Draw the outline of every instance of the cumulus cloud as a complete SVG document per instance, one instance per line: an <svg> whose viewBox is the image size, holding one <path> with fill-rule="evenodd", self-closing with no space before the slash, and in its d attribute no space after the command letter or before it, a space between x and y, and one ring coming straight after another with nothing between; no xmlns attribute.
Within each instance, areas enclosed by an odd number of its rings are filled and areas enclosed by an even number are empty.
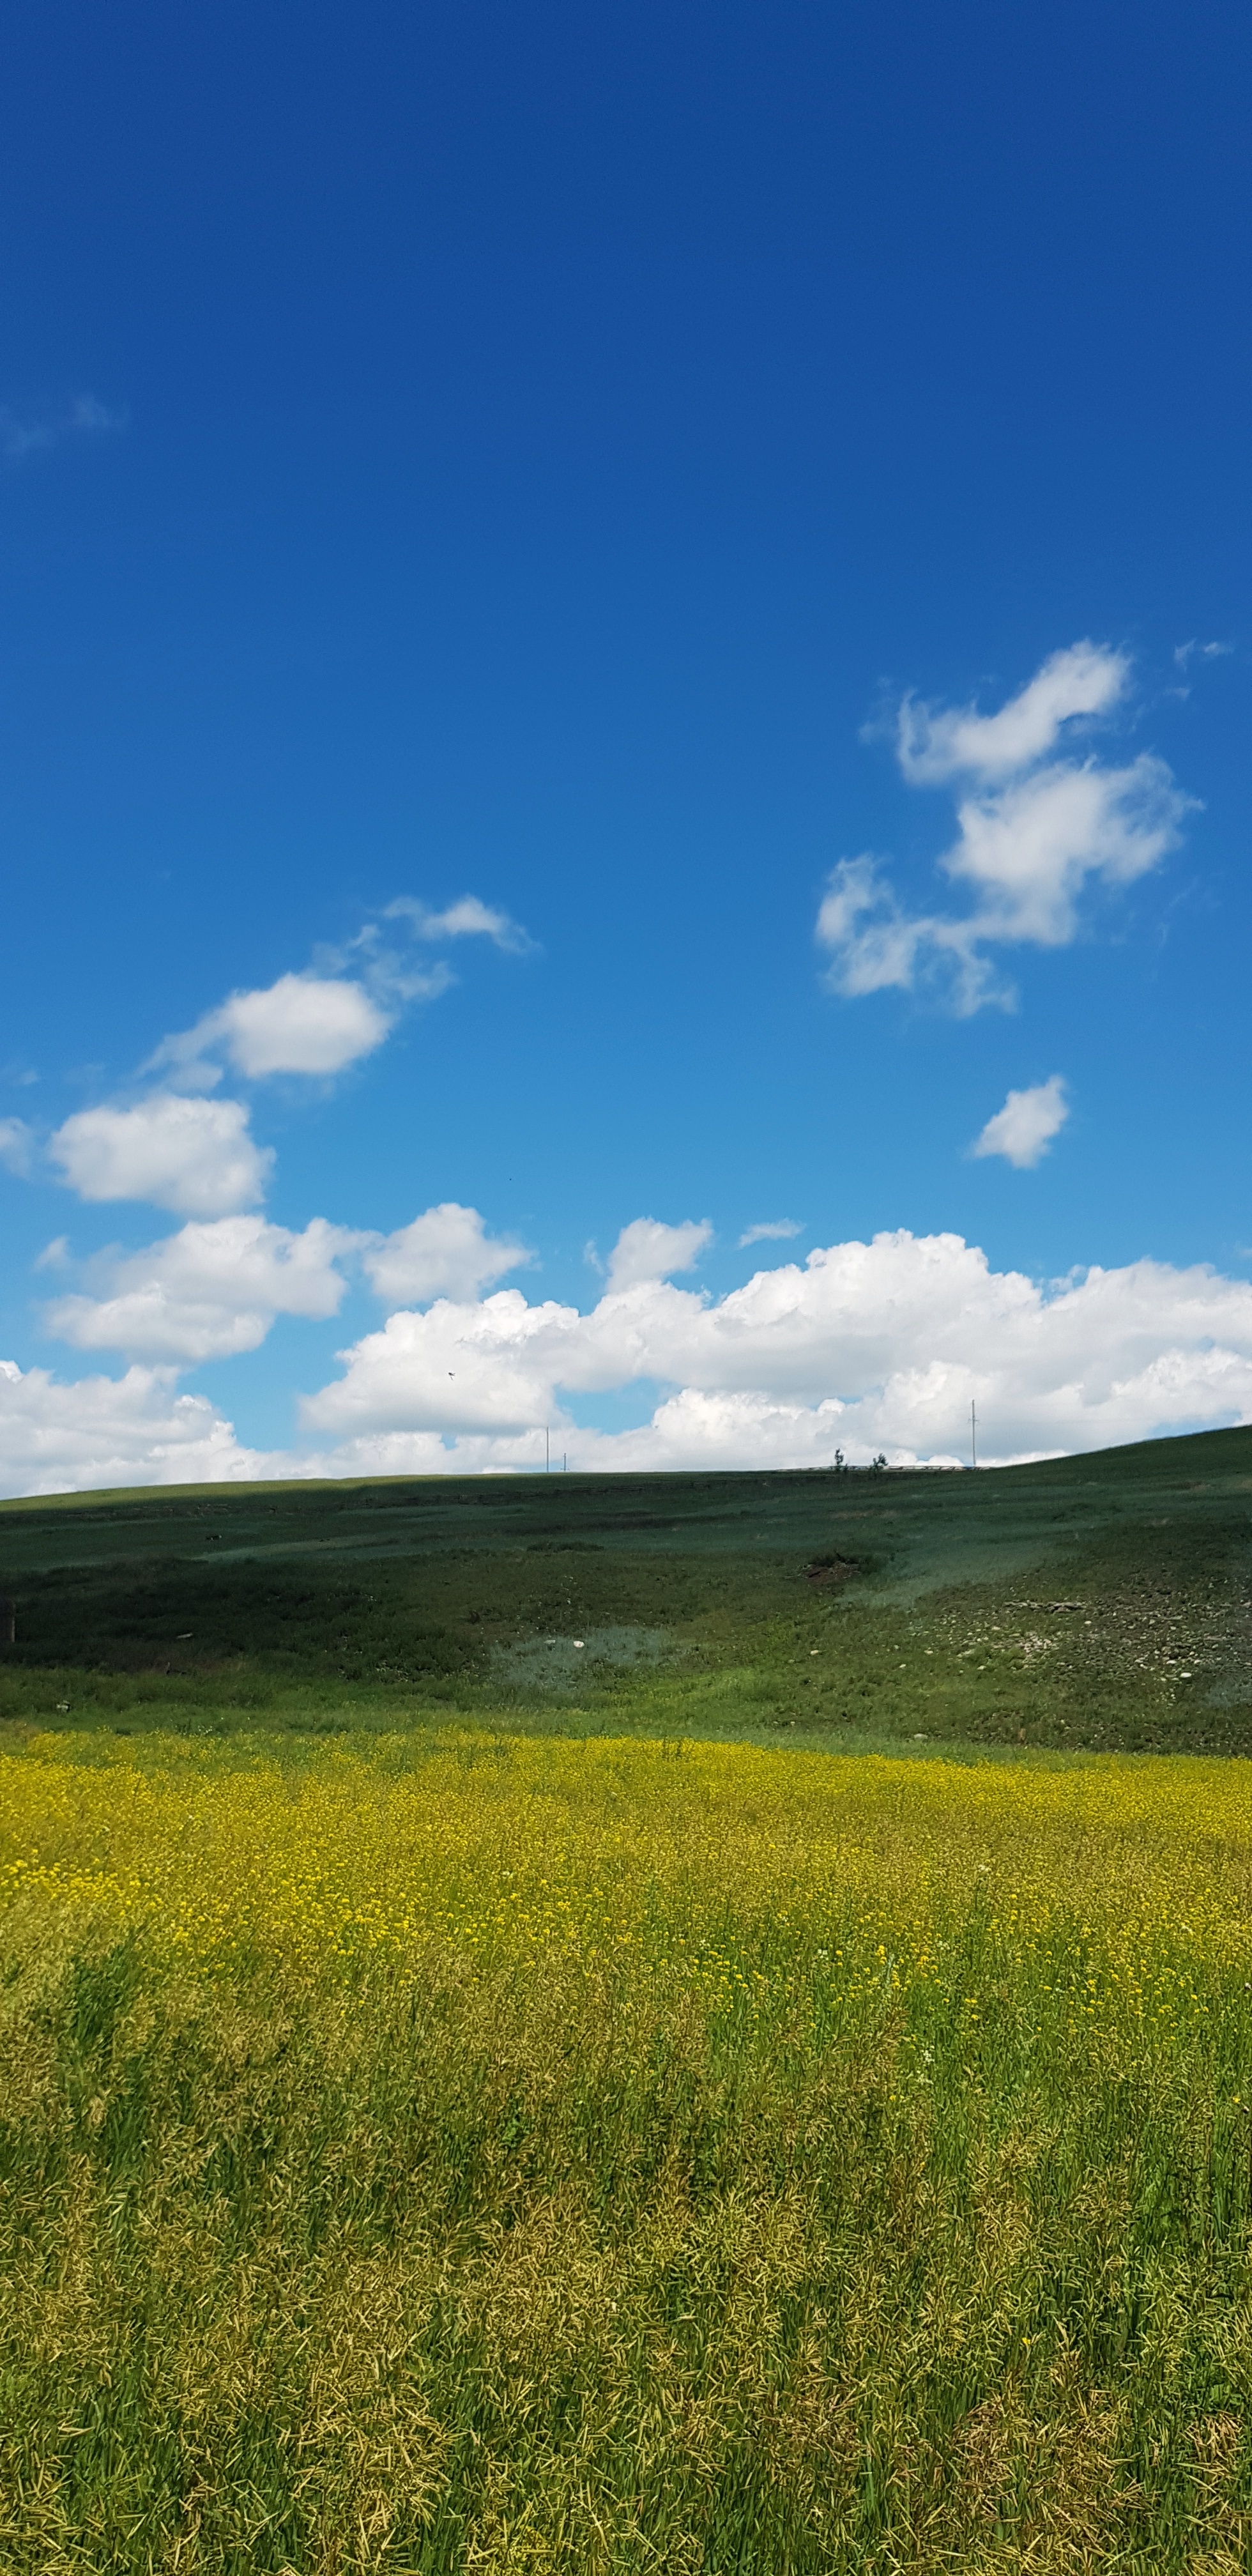
<svg viewBox="0 0 1252 2576"><path fill-rule="evenodd" d="M301 1403L302 1423L341 1436L403 1432L511 1434L541 1425L552 1410L556 1347L571 1311L550 1305L530 1307L519 1291L502 1291L480 1304L439 1301L425 1312L401 1310L343 1354L346 1376Z"/></svg>
<svg viewBox="0 0 1252 2576"><path fill-rule="evenodd" d="M939 862L949 880L970 890L974 907L964 914L907 912L872 852L841 861L833 870L818 914L816 939L829 955L828 986L848 998L890 988L936 990L965 1015L990 1002L1011 1007L1013 990L999 975L991 950L1012 945L1065 946L1079 934L1082 902L1093 885L1122 888L1151 870L1178 843L1183 816L1195 803L1179 790L1166 763L1146 752L1118 767L1066 756L1073 724L1093 722L1116 707L1128 685L1127 659L1105 647L1082 643L1052 657L1022 692L992 716L903 702L897 725L897 752L904 775L916 785L966 780L957 808L957 838Z"/></svg>
<svg viewBox="0 0 1252 2576"><path fill-rule="evenodd" d="M479 1211L445 1202L388 1237L344 1228L317 1217L299 1233L245 1213L187 1226L137 1253L101 1253L88 1266L86 1288L60 1297L43 1309L46 1330L80 1349L117 1351L148 1363L192 1366L259 1347L279 1314L325 1320L338 1311L347 1284L342 1264L355 1254L376 1292L390 1303L422 1304L439 1297L467 1304L504 1273L532 1258L525 1245L489 1236ZM41 1255L37 1267L64 1267L69 1254L63 1237Z"/></svg>
<svg viewBox="0 0 1252 2576"><path fill-rule="evenodd" d="M11 1496L142 1485L237 1481L271 1473L265 1456L240 1446L230 1425L204 1397L174 1394L168 1373L133 1367L120 1379L98 1376L66 1384L44 1369L21 1370L12 1362L0 1362L0 1491Z"/></svg>
<svg viewBox="0 0 1252 2576"><path fill-rule="evenodd" d="M607 1267L610 1293L623 1292L639 1284L666 1278L673 1272L691 1269L712 1238L712 1226L706 1222L686 1221L672 1227L649 1217L635 1220L622 1230L610 1255Z"/></svg>
<svg viewBox="0 0 1252 2576"><path fill-rule="evenodd" d="M747 1248L761 1241L788 1240L799 1236L804 1229L798 1221L783 1219L759 1223L748 1227L738 1240L739 1248Z"/></svg>
<svg viewBox="0 0 1252 2576"><path fill-rule="evenodd" d="M234 992L189 1029L166 1037L144 1070L164 1071L185 1088L213 1088L226 1065L250 1081L287 1074L329 1078L378 1050L408 1003L438 998L455 980L445 959L415 961L384 941L377 920L368 922L343 949L321 951L317 966L281 975L271 986ZM381 920L403 922L412 937L429 947L468 937L486 937L503 950L520 954L534 948L528 934L504 912L468 894L440 912L408 896L387 905Z"/></svg>
<svg viewBox="0 0 1252 2576"><path fill-rule="evenodd" d="M69 1184L87 1201L139 1200L191 1216L216 1217L256 1203L262 1194L273 1158L272 1150L259 1148L249 1134L247 1109L238 1102L187 1098L171 1092L155 1092L131 1107L103 1106L72 1115L52 1137L49 1151Z"/></svg>
<svg viewBox="0 0 1252 2576"><path fill-rule="evenodd" d="M165 1038L149 1066L175 1068L182 1078L209 1087L221 1078L221 1067L211 1060L220 1053L237 1072L252 1080L281 1074L332 1075L378 1048L389 1032L393 1021L357 980L287 972L269 987L237 992L185 1032Z"/></svg>
<svg viewBox="0 0 1252 2576"><path fill-rule="evenodd" d="M1111 885L1126 885L1152 868L1177 841L1179 822L1187 807L1164 763L1145 753L1123 769L1052 765L1004 788L997 796L966 801L959 809L960 839L942 862L950 875L972 884L981 902L976 918L979 938L1056 945L1070 943L1078 931L1077 901L1089 876L1100 875Z"/></svg>
<svg viewBox="0 0 1252 2576"><path fill-rule="evenodd" d="M827 1247L765 1272L716 1302L655 1275L606 1291L589 1313L503 1288L482 1301L442 1296L424 1312L402 1310L341 1353L341 1374L301 1402L302 1443L291 1451L248 1452L205 1400L174 1398L171 1369L132 1366L123 1377L63 1385L44 1371L0 1368L0 1452L8 1492L244 1476L505 1472L541 1465L545 1423L580 1469L822 1467L839 1447L852 1463L962 1460L973 1398L988 1461L1098 1447L1174 1430L1252 1419L1252 1282L1145 1260L1048 1284L991 1268L983 1253L953 1234L918 1238L904 1231ZM259 1225L237 1254L255 1282L251 1313L334 1311L333 1232L286 1238ZM198 1295L203 1314L242 1312L225 1285L229 1237L191 1228L159 1251L168 1311ZM571 1417L571 1399L646 1381L664 1390L636 1427L613 1433L581 1428ZM117 1299L144 1292L138 1274L113 1279Z"/></svg>
<svg viewBox="0 0 1252 2576"><path fill-rule="evenodd" d="M1002 1156L1019 1169L1034 1168L1070 1115L1063 1077L1055 1074L1041 1084L1018 1091L1010 1090L1002 1108L989 1119L970 1150L975 1157Z"/></svg>
<svg viewBox="0 0 1252 2576"><path fill-rule="evenodd" d="M83 1350L115 1350L144 1361L191 1365L257 1348L279 1313L324 1320L338 1311L346 1283L336 1264L361 1238L316 1218L299 1234L253 1216L236 1215L210 1223L190 1223L177 1234L130 1256L105 1256L93 1267L103 1294L68 1294L45 1310L46 1329Z"/></svg>
<svg viewBox="0 0 1252 2576"><path fill-rule="evenodd" d="M655 1276L606 1293L589 1314L506 1289L473 1306L443 1299L424 1314L398 1313L343 1354L343 1375L303 1402L305 1428L331 1435L343 1472L376 1472L362 1461L427 1456L498 1466L523 1463L544 1422L562 1424L562 1444L580 1465L817 1465L839 1444L850 1458L960 1458L972 1397L987 1428L987 1459L1091 1447L1197 1424L1252 1418L1252 1284L1146 1261L1045 1287L1017 1272L993 1273L983 1253L952 1234L921 1238L901 1232L813 1251L806 1262L760 1272L716 1303ZM564 1410L569 1397L655 1379L671 1390L639 1429L610 1435L580 1431Z"/></svg>
<svg viewBox="0 0 1252 2576"><path fill-rule="evenodd" d="M421 1305L440 1297L468 1302L478 1296L481 1289L532 1258L525 1245L488 1235L480 1212L452 1201L428 1209L405 1228L369 1241L362 1257L365 1272L378 1295L389 1302Z"/></svg>
<svg viewBox="0 0 1252 2576"><path fill-rule="evenodd" d="M24 1176L29 1172L34 1142L31 1129L19 1117L0 1117L0 1164L16 1175Z"/></svg>

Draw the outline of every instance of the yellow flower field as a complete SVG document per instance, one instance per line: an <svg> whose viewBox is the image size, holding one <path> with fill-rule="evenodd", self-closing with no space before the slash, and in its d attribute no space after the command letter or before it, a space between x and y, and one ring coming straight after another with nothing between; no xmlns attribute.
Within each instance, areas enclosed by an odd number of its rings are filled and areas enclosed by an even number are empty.
<svg viewBox="0 0 1252 2576"><path fill-rule="evenodd" d="M1 2564L21 2570L827 2570L1243 2567L1252 2537L1252 2482L1244 2414L1252 2365L1252 1769L1193 1760L976 1765L455 1732L293 1752L255 1743L34 1737L0 1758L4 2051Z"/></svg>

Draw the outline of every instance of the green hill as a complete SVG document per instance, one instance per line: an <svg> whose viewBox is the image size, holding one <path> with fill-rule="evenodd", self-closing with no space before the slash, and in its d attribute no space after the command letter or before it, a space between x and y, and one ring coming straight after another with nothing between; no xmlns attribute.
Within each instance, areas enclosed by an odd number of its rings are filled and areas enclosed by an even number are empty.
<svg viewBox="0 0 1252 2576"><path fill-rule="evenodd" d="M0 1713L10 1722L175 1726L215 1732L262 1719L296 1729L403 1726L455 1709L517 1728L805 1739L813 1742L1252 1751L1252 1430L1238 1428L1000 1470L394 1480L151 1489L0 1504L0 1588L15 1604L16 1638L0 1660Z"/></svg>

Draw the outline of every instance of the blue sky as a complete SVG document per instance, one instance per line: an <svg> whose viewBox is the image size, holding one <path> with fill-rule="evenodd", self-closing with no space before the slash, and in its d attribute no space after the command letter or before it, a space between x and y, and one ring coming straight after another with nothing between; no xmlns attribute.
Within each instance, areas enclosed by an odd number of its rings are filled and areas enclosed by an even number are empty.
<svg viewBox="0 0 1252 2576"><path fill-rule="evenodd" d="M811 1463L831 1455L958 1456L973 1394L996 1456L1252 1417L1247 1047L1249 18L1238 8L742 7L91 8L54 1L10 27L0 160L7 293L0 406L5 1028L0 1050L0 1479L6 1491L204 1475L534 1464L543 1421L588 1465Z"/></svg>

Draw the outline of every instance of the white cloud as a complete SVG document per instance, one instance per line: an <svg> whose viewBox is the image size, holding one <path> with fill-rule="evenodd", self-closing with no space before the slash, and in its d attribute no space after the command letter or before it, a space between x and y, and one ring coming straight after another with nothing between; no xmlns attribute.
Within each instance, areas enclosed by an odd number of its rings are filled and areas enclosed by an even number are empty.
<svg viewBox="0 0 1252 2576"><path fill-rule="evenodd" d="M761 1241L790 1240L800 1235L804 1229L799 1222L786 1219L750 1225L738 1239L739 1248L747 1248Z"/></svg>
<svg viewBox="0 0 1252 2576"><path fill-rule="evenodd" d="M935 922L907 920L892 890L880 874L879 861L869 852L838 862L831 873L815 926L818 943L831 953L832 961L825 981L848 999L894 987L909 989L913 984L919 947L929 938L942 945L946 926Z"/></svg>
<svg viewBox="0 0 1252 2576"><path fill-rule="evenodd" d="M409 1226L386 1238L341 1228L318 1217L297 1233L248 1214L184 1226L179 1232L134 1254L103 1253L88 1266L88 1293L66 1294L44 1309L45 1329L81 1349L118 1351L143 1362L189 1366L251 1350L263 1341L278 1314L325 1320L337 1312L347 1284L339 1264L356 1252L373 1286L386 1300L424 1303L439 1296L467 1303L503 1273L532 1257L523 1245L489 1237L478 1211L449 1203L426 1211ZM41 1255L39 1266L63 1266L67 1249L63 1238Z"/></svg>
<svg viewBox="0 0 1252 2576"><path fill-rule="evenodd" d="M518 1243L488 1237L479 1211L450 1201L428 1209L405 1228L371 1242L363 1256L363 1268L378 1294L388 1302L420 1305L439 1297L470 1301L487 1285L532 1258L526 1248Z"/></svg>
<svg viewBox="0 0 1252 2576"><path fill-rule="evenodd" d="M342 1375L302 1402L303 1426L327 1445L284 1452L246 1452L207 1402L173 1397L169 1371L131 1367L125 1377L62 1385L45 1373L0 1366L0 1452L8 1491L249 1476L533 1470L542 1461L544 1424L553 1426L573 1465L589 1470L826 1465L838 1446L852 1462L962 1459L973 1397L989 1461L1131 1441L1169 1430L1252 1419L1252 1282L1145 1261L1044 1286L1016 1272L994 1273L982 1253L955 1236L896 1233L832 1246L754 1277L717 1302L655 1276L604 1294L589 1314L505 1288L480 1303L442 1298L424 1313L398 1312L342 1354ZM270 1242L261 1227L239 1256L256 1281L253 1310L332 1311L332 1234ZM206 1250L189 1227L166 1252L162 1283L232 1314L225 1236ZM569 1398L658 1379L668 1391L638 1428L608 1434L572 1422Z"/></svg>
<svg viewBox="0 0 1252 2576"><path fill-rule="evenodd" d="M386 907L382 918L406 920L414 936L428 942L436 943L467 937L485 936L505 952L520 954L532 952L536 944L524 928L502 910L484 903L469 893L442 910L436 910L412 897L399 897Z"/></svg>
<svg viewBox="0 0 1252 2576"><path fill-rule="evenodd" d="M687 1221L671 1227L652 1218L640 1218L627 1225L620 1234L606 1264L610 1293L626 1291L640 1283L664 1279L672 1272L691 1269L712 1238L712 1226L706 1222Z"/></svg>
<svg viewBox="0 0 1252 2576"><path fill-rule="evenodd" d="M1043 1083L1020 1091L1009 1090L1004 1106L989 1119L970 1150L975 1157L1001 1156L1020 1169L1034 1168L1070 1115L1063 1077L1055 1074Z"/></svg>
<svg viewBox="0 0 1252 2576"><path fill-rule="evenodd" d="M272 1150L258 1148L248 1131L248 1112L241 1103L190 1098L158 1091L130 1108L104 1106L72 1115L51 1139L50 1151L69 1184L88 1201L141 1200L187 1215L214 1217L254 1204L261 1196L273 1159Z"/></svg>
<svg viewBox="0 0 1252 2576"><path fill-rule="evenodd" d="M346 978L286 973L270 987L235 993L188 1031L165 1039L150 1064L178 1069L184 1079L208 1086L220 1078L220 1069L207 1060L218 1052L246 1078L259 1079L279 1074L332 1075L378 1048L390 1031L392 1020L360 983Z"/></svg>
<svg viewBox="0 0 1252 2576"><path fill-rule="evenodd" d="M1166 763L1146 752L1122 767L1103 767L1095 760L1046 759L1066 722L1107 712L1125 691L1128 668L1125 658L1085 643L1053 656L1027 688L994 716L903 705L897 741L901 766L912 783L932 783L964 774L973 783L958 805L958 837L939 862L948 877L972 890L975 908L965 915L906 913L872 853L841 861L832 872L817 918L816 939L830 954L827 984L847 998L887 989L935 988L966 1014L990 1002L1011 1006L1013 991L999 979L990 950L1010 945L1065 946L1079 934L1082 900L1093 884L1123 887L1155 867L1178 842L1183 817L1195 802L1179 790Z"/></svg>
<svg viewBox="0 0 1252 2576"><path fill-rule="evenodd" d="M16 1175L25 1176L30 1168L33 1146L32 1130L18 1117L0 1117L0 1164Z"/></svg>
<svg viewBox="0 0 1252 2576"><path fill-rule="evenodd" d="M960 838L941 863L948 874L974 885L983 905L971 926L979 938L1063 946L1077 935L1077 903L1088 877L1099 874L1111 885L1125 885L1154 867L1177 842L1179 824L1189 802L1176 789L1166 764L1145 753L1121 770L1057 765L1042 769L986 798L968 800L959 807Z"/></svg>
<svg viewBox="0 0 1252 2576"><path fill-rule="evenodd" d="M1194 638L1176 648L1173 657L1177 666L1185 671L1191 658L1197 654L1203 659L1211 659L1228 656L1235 649L1231 644L1218 641L1202 642Z"/></svg>
<svg viewBox="0 0 1252 2576"><path fill-rule="evenodd" d="M94 1266L105 1294L65 1296L46 1311L46 1327L61 1339L87 1350L116 1350L145 1361L190 1365L256 1348L279 1313L324 1320L338 1311L346 1283L334 1263L361 1238L316 1218L299 1234L253 1216L235 1215L210 1223L190 1223L177 1234L131 1256L106 1256Z"/></svg>
<svg viewBox="0 0 1252 2576"><path fill-rule="evenodd" d="M971 1396L987 1429L987 1458L1086 1448L1204 1422L1252 1419L1252 1285L1197 1268L1183 1272L1148 1260L1046 1288L1018 1273L994 1274L982 1253L951 1234L920 1239L904 1231L816 1251L805 1262L765 1271L714 1304L663 1279L640 1280L625 1294L610 1289L589 1314L504 1289L481 1304L438 1303L425 1314L398 1314L343 1354L343 1376L304 1401L304 1423L337 1443L320 1458L324 1472L382 1472L378 1460L429 1457L449 1466L524 1464L544 1423L562 1425L562 1445L581 1466L813 1464L841 1445L849 1457L962 1457ZM584 1433L568 1421L567 1397L653 1378L673 1388L645 1426L619 1434Z"/></svg>
<svg viewBox="0 0 1252 2576"><path fill-rule="evenodd" d="M369 922L343 949L322 951L316 969L281 975L271 986L235 992L186 1031L166 1037L144 1070L165 1070L185 1088L211 1088L220 1079L223 1062L251 1081L280 1075L333 1076L377 1050L389 1034L406 1003L436 999L456 980L442 958L417 965L381 941L377 922ZM429 946L467 937L486 937L506 952L525 953L535 946L525 931L505 913L468 894L440 912L408 896L388 904L381 918L405 922L413 936Z"/></svg>
<svg viewBox="0 0 1252 2576"><path fill-rule="evenodd" d="M270 1473L266 1458L237 1444L233 1429L205 1398L174 1394L167 1373L134 1367L117 1381L101 1375L66 1385L41 1368L23 1372L12 1363L0 1363L0 1490L11 1496L141 1485L236 1481Z"/></svg>
<svg viewBox="0 0 1252 2576"><path fill-rule="evenodd" d="M531 1307L517 1290L501 1291L481 1304L439 1301L425 1313L402 1309L345 1353L346 1377L303 1401L300 1415L305 1424L340 1436L417 1431L444 1434L472 1431L506 1435L539 1426L557 1409L552 1390L559 1343L573 1311L549 1305Z"/></svg>
<svg viewBox="0 0 1252 2576"><path fill-rule="evenodd" d="M939 709L905 696L897 717L897 752L902 771L911 784L934 784L964 772L991 781L1023 770L1051 751L1064 724L1106 712L1125 693L1130 668L1127 656L1085 640L1053 654L1021 692L990 717L973 708Z"/></svg>
<svg viewBox="0 0 1252 2576"><path fill-rule="evenodd" d="M8 458L16 463L35 453L55 447L72 438L122 432L128 425L129 415L125 408L108 407L90 392L75 399L67 408L20 412L9 406L0 406L0 448Z"/></svg>

